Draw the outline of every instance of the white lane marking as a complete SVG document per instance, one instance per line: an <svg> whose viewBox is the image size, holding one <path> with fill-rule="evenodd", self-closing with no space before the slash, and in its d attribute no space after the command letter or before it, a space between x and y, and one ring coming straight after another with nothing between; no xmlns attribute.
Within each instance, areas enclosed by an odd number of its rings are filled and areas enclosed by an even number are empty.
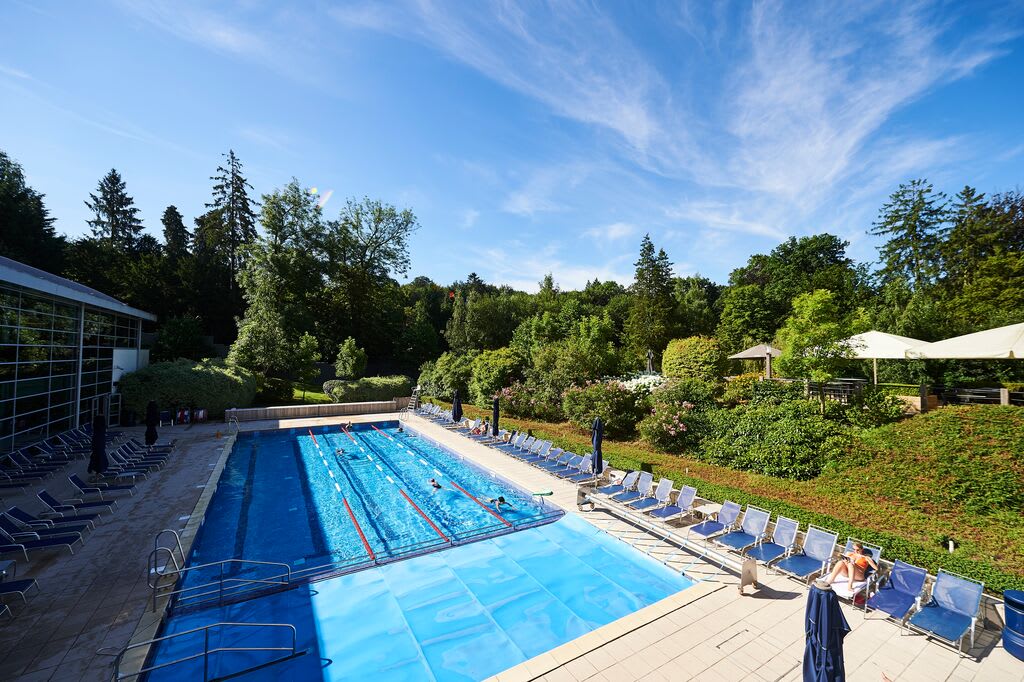
<svg viewBox="0 0 1024 682"><path fill-rule="evenodd" d="M375 465L378 470L382 472L383 472L383 470L381 466L379 465Z"/></svg>
<svg viewBox="0 0 1024 682"><path fill-rule="evenodd" d="M332 472L329 468L328 473L331 478L334 478L333 470Z"/></svg>
<svg viewBox="0 0 1024 682"><path fill-rule="evenodd" d="M438 475L439 476L443 476L443 475L440 471L435 468L434 470L433 468L434 473Z"/></svg>
<svg viewBox="0 0 1024 682"><path fill-rule="evenodd" d="M340 494L341 490L340 485L336 482L335 483L335 487L336 489Z"/></svg>
<svg viewBox="0 0 1024 682"><path fill-rule="evenodd" d="M389 476L386 475L385 477L390 483L394 484L394 480Z"/></svg>
<svg viewBox="0 0 1024 682"><path fill-rule="evenodd" d="M425 466L429 466L428 461L427 463L424 459L420 458L419 461Z"/></svg>
<svg viewBox="0 0 1024 682"><path fill-rule="evenodd" d="M370 461L373 461L373 457L371 455L367 455L367 459Z"/></svg>

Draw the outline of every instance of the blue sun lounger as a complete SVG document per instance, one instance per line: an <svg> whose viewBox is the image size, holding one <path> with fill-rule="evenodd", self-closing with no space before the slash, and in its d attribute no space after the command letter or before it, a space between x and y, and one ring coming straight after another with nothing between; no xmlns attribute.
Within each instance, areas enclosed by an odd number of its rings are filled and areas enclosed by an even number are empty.
<svg viewBox="0 0 1024 682"><path fill-rule="evenodd" d="M26 561L29 561L28 550L49 550L57 548L66 548L73 554L73 548L74 544L83 542L81 535L77 533L68 533L61 535L48 536L44 539L34 534L19 534L17 538L13 537L4 530L0 529L0 554L12 552L21 552L24 556Z"/></svg>
<svg viewBox="0 0 1024 682"><path fill-rule="evenodd" d="M962 657L962 643L965 635L970 634L970 647L974 647L974 633L984 584L940 569L931 591L930 599L905 622L907 626L918 630L953 644Z"/></svg>
<svg viewBox="0 0 1024 682"><path fill-rule="evenodd" d="M624 504L647 496L653 485L653 474L649 472L644 471L640 473L632 490L627 489L611 497L612 501Z"/></svg>
<svg viewBox="0 0 1024 682"><path fill-rule="evenodd" d="M927 570L896 560L886 579L876 591L865 602L864 606L866 615L868 609L880 611L889 617L902 621L914 605L920 608L920 602L927 576Z"/></svg>
<svg viewBox="0 0 1024 682"><path fill-rule="evenodd" d="M68 475L68 480L81 492L86 495L93 494L98 495L102 501L104 493L108 494L115 493L126 492L134 496L135 485L114 485L103 483L95 483L90 485L85 482L76 474Z"/></svg>
<svg viewBox="0 0 1024 682"><path fill-rule="evenodd" d="M788 555L776 562L773 566L778 570L809 582L811 577L824 571L834 552L838 534L810 525L807 530L802 548L799 552L793 551Z"/></svg>
<svg viewBox="0 0 1024 682"><path fill-rule="evenodd" d="M764 538L770 515L768 511L748 505L745 512L739 529L734 530L718 536L713 539L715 543L741 553L746 549L762 542Z"/></svg>
<svg viewBox="0 0 1024 682"><path fill-rule="evenodd" d="M98 510L113 511L116 507L116 501L112 500L106 501L101 501L87 502L77 499L70 499L64 502L60 502L44 489L37 493L37 497L52 511L57 513L68 512L77 513L82 510Z"/></svg>
<svg viewBox="0 0 1024 682"><path fill-rule="evenodd" d="M731 529L735 523L740 513L740 506L734 502L726 500L715 516L714 520L706 520L688 528L687 537L692 533L702 537L706 540L714 536L725 532Z"/></svg>
<svg viewBox="0 0 1024 682"><path fill-rule="evenodd" d="M648 512L651 517L664 521L678 517L689 515L692 510L693 503L696 497L696 489L690 486L684 486L679 492L674 502L663 507L657 508Z"/></svg>
<svg viewBox="0 0 1024 682"><path fill-rule="evenodd" d="M770 542L763 541L749 548L744 554L758 562L767 564L777 559L793 549L798 531L799 525L797 521L784 517L778 516Z"/></svg>
<svg viewBox="0 0 1024 682"><path fill-rule="evenodd" d="M64 526L60 528L27 527L20 524L12 517L4 513L0 513L0 530L5 532L17 541L20 537L24 536L30 539L44 539L50 536L73 534L82 534L87 527L83 524L78 524L74 526Z"/></svg>
<svg viewBox="0 0 1024 682"><path fill-rule="evenodd" d="M537 463L536 466L541 469L552 473L564 469L576 454L570 451L565 451L558 456L558 457Z"/></svg>
<svg viewBox="0 0 1024 682"><path fill-rule="evenodd" d="M620 483L603 486L595 490L593 494L606 496L620 493L630 489L634 486L639 475L639 471L628 471L619 482Z"/></svg>
<svg viewBox="0 0 1024 682"><path fill-rule="evenodd" d="M12 580L0 582L0 598L11 594L15 594L21 597L23 601L27 603L27 592L34 587L38 593L39 589L36 579L31 579Z"/></svg>
<svg viewBox="0 0 1024 682"><path fill-rule="evenodd" d="M18 521L30 526L50 527L68 524L86 524L90 529L94 527L94 522L101 514L95 513L76 514L51 512L52 516L48 518L41 517L30 514L17 506L12 506L6 512Z"/></svg>
<svg viewBox="0 0 1024 682"><path fill-rule="evenodd" d="M626 506L633 510L642 511L656 507L664 506L667 502L672 490L672 480L668 478L663 477L651 494L627 503Z"/></svg>

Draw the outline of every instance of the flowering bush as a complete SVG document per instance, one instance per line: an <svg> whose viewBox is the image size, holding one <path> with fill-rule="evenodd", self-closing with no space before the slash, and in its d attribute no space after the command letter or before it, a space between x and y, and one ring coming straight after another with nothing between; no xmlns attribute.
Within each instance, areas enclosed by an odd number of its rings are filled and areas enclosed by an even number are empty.
<svg viewBox="0 0 1024 682"><path fill-rule="evenodd" d="M619 382L628 390L639 396L647 396L665 384L669 380L665 377L657 374L636 373L631 375L608 379Z"/></svg>
<svg viewBox="0 0 1024 682"><path fill-rule="evenodd" d="M631 437L635 431L636 425L641 418L648 404L645 396L639 396L616 380L605 382L588 382L585 386L571 386L563 395L562 407L569 421L581 429L589 429L592 425L594 418L599 416L603 422L605 434L611 437Z"/></svg>
<svg viewBox="0 0 1024 682"><path fill-rule="evenodd" d="M561 410L561 398L551 390L521 382L515 382L497 392L502 412L512 417L535 418L550 421L560 421L563 417Z"/></svg>
<svg viewBox="0 0 1024 682"><path fill-rule="evenodd" d="M649 415L639 424L639 430L642 440L660 450L674 453L678 453L697 443L703 434L704 428L704 418L700 410L695 410L693 403L685 402L679 405L663 404L656 405Z"/></svg>

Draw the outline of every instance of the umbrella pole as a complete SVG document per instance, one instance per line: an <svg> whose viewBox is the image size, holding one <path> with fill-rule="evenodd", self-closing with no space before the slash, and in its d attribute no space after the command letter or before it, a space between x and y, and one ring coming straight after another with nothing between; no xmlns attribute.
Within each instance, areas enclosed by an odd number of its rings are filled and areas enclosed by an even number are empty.
<svg viewBox="0 0 1024 682"><path fill-rule="evenodd" d="M765 376L766 379L772 379L772 356L770 351L766 353Z"/></svg>
<svg viewBox="0 0 1024 682"><path fill-rule="evenodd" d="M878 383L877 378L877 368L878 370L877 358L873 358L873 384L877 386Z"/></svg>

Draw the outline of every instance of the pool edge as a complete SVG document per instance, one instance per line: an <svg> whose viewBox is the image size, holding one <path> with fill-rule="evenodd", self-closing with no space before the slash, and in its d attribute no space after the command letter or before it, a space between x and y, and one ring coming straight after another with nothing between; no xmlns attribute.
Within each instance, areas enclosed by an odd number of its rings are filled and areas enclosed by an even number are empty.
<svg viewBox="0 0 1024 682"><path fill-rule="evenodd" d="M207 509L217 488L222 473L236 441L237 432L225 436L219 457L195 505L185 526L179 533L185 558L189 556L193 543L204 520ZM146 641L156 638L164 623L170 598L166 596L160 599L158 609L154 612L147 609L141 617L126 646L133 642ZM148 659L153 648L151 643L130 651L121 662L121 676L138 678Z"/></svg>

